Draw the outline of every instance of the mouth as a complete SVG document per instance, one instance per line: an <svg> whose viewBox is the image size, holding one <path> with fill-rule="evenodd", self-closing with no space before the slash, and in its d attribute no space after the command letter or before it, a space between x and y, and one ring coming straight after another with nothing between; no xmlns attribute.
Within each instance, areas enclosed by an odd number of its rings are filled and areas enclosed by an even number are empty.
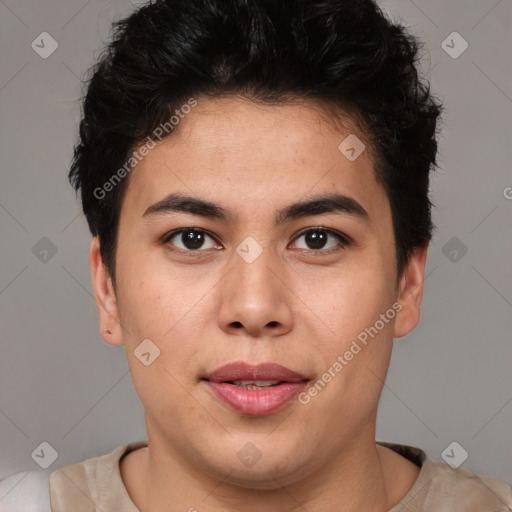
<svg viewBox="0 0 512 512"><path fill-rule="evenodd" d="M260 416L274 413L281 409L293 399L306 385L310 379L286 367L273 363L266 363L255 365L242 362L235 362L222 366L201 379L213 393L214 397L218 399L231 410L243 415L254 416Z"/></svg>
<svg viewBox="0 0 512 512"><path fill-rule="evenodd" d="M286 383L286 381L259 380L256 381L252 380L245 381L239 380L241 381L226 381L227 384L230 384L243 389L252 390L256 390L265 389L270 387L274 387Z"/></svg>

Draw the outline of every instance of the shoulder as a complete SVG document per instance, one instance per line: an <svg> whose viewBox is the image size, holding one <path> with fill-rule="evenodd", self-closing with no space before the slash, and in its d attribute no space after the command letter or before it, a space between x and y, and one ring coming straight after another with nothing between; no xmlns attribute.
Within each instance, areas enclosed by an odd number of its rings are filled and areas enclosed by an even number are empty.
<svg viewBox="0 0 512 512"><path fill-rule="evenodd" d="M512 511L512 488L504 481L491 477L475 473L461 467L455 469L443 462L429 458L425 462L425 469L431 474L431 482L426 504L430 503L435 504L446 504L450 506L457 506L457 509L469 512L505 512Z"/></svg>
<svg viewBox="0 0 512 512"><path fill-rule="evenodd" d="M419 474L414 484L403 498L390 512L405 512L405 510L417 510L433 512L452 512L456 510L460 512L512 512L512 488L502 480L478 474L461 467L453 467L447 463L430 457L420 448L392 443L379 442L378 444L388 447L415 464L420 467Z"/></svg>
<svg viewBox="0 0 512 512"><path fill-rule="evenodd" d="M6 477L0 480L0 512L51 512L49 493L49 489L50 471L42 470L32 470L17 473Z"/></svg>
<svg viewBox="0 0 512 512"><path fill-rule="evenodd" d="M50 485L51 504L53 512L67 512L72 504L72 512L91 512L91 503L95 504L95 509L107 512L115 511L132 512L138 512L129 496L120 473L120 460L131 451L147 446L147 441L130 443L119 446L110 452L102 455L92 457L82 461L59 468L51 474Z"/></svg>

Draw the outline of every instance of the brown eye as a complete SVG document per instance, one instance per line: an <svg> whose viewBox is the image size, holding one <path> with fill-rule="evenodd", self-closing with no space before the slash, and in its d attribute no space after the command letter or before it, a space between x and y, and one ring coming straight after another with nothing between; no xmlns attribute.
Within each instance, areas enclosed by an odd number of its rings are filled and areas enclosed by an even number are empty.
<svg viewBox="0 0 512 512"><path fill-rule="evenodd" d="M305 242L308 247L314 249L321 249L327 244L329 236L327 233L320 231L310 231L305 234Z"/></svg>
<svg viewBox="0 0 512 512"><path fill-rule="evenodd" d="M335 232L324 228L312 228L300 234L296 239L295 245L297 249L309 249L315 251L326 250L338 247L339 246L343 247L349 244L348 238L340 233Z"/></svg>
<svg viewBox="0 0 512 512"><path fill-rule="evenodd" d="M164 239L164 243L168 243L182 250L189 251L195 251L209 249L216 247L215 241L212 236L211 236L203 230L195 228L188 228L175 231Z"/></svg>

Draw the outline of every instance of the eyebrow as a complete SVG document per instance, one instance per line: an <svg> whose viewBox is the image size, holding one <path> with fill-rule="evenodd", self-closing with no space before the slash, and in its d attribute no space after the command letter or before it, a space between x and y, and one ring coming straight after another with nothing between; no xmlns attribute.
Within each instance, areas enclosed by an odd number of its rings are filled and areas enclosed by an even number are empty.
<svg viewBox="0 0 512 512"><path fill-rule="evenodd" d="M278 211L275 220L276 225L282 224L300 218L328 213L346 214L367 221L369 220L369 215L363 206L353 198L340 194L322 194L311 197L310 199L291 204ZM233 216L230 211L219 205L203 199L178 193L172 193L161 200L147 208L142 217L150 217L164 215L174 212L180 212L189 213L207 218L211 218L229 222L233 221Z"/></svg>

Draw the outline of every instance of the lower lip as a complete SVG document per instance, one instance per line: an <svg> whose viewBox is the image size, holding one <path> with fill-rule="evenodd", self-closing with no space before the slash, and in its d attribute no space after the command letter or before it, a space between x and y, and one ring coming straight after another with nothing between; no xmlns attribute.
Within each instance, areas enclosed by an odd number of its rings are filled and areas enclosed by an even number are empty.
<svg viewBox="0 0 512 512"><path fill-rule="evenodd" d="M266 415L271 414L279 410L294 398L306 385L308 381L303 381L292 383L286 383L271 387L263 388L259 390L250 390L238 387L234 385L223 382L218 382L204 381L220 399L232 409L241 414L256 416Z"/></svg>

